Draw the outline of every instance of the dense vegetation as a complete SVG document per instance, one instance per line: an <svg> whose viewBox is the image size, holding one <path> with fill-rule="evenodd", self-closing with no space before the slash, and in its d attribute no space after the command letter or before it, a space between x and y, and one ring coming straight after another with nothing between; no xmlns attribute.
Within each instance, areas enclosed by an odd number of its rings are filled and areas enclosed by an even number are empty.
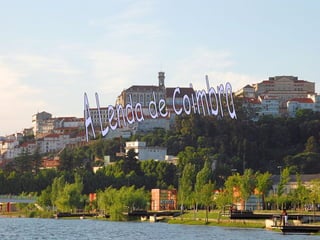
<svg viewBox="0 0 320 240"><path fill-rule="evenodd" d="M108 140L100 138L86 146L63 150L60 154L60 167L56 170L39 170L41 157L37 152L31 155L23 154L17 158L0 171L0 194L17 194L33 192L39 194L45 191L49 194L59 179L62 191L80 191L82 195L94 192L99 192L126 187L134 186L136 190L141 189L148 190L152 188L178 188L179 184L181 189L185 188L184 192L206 192L200 186L220 188L225 186L227 178L236 172L242 176L246 175L246 169L250 169L254 172L279 174L279 166L290 169L291 173L305 174L320 173L320 149L319 145L320 137L320 113L304 110L298 112L296 118L275 118L268 116L262 118L256 122L247 120L241 110L237 112L238 120L197 115L180 116L176 119L175 128L167 132L162 129L156 129L154 132L134 135L130 140L146 141L148 146L166 146L168 155L176 155L179 159L177 165L170 164L163 161L157 161L151 160L139 162L132 150L124 157L117 157L116 153L123 149L125 139L116 139ZM92 166L103 166L103 159L104 155L109 155L113 163L93 173ZM197 178L202 183L196 187ZM180 195L180 200L183 201L184 197ZM201 172L202 176L198 176Z"/></svg>

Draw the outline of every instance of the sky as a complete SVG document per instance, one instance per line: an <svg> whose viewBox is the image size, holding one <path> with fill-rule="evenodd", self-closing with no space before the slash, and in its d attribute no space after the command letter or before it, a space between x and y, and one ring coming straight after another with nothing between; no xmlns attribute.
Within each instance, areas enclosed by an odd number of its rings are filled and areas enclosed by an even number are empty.
<svg viewBox="0 0 320 240"><path fill-rule="evenodd" d="M95 107L94 93L98 92L101 106L115 105L116 97L125 89L133 85L158 85L158 71L165 71L165 87L189 87L190 82L198 90L206 89L205 75L209 76L209 82L212 87L229 82L235 92L246 85L263 81L273 76L286 75L296 76L300 79L315 82L316 92L320 93L320 77L319 73L320 53L320 1L314 0L200 0L196 1L168 0L89 0L72 0L10 1L0 0L0 136L16 133L32 126L32 115L44 111L51 113L55 117L83 117L84 92L88 95L90 107Z"/></svg>

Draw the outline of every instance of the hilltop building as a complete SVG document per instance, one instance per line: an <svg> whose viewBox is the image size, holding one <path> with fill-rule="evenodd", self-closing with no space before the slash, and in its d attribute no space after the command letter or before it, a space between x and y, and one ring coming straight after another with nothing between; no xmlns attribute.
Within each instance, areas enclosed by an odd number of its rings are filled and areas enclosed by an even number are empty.
<svg viewBox="0 0 320 240"><path fill-rule="evenodd" d="M122 108L126 108L127 104L131 105L134 108L137 104L141 104L139 111L135 113L140 117L143 115L144 121L136 121L132 124L124 124L122 118L122 109L120 108L118 116L114 116L112 121L115 122L120 119L120 123L115 130L109 132L106 136L106 138L120 137L120 136L125 138L136 133L141 133L151 131L157 128L168 130L173 126L175 115L173 109L173 93L175 88L165 88L165 72L158 72L158 85L134 85L122 91L116 100L116 106L117 106L122 106ZM101 129L101 123L103 128L109 127L108 107L101 107L99 108L90 108L90 114L94 128L99 132ZM166 106L166 110L169 114L165 117L152 118L149 107L151 101L158 103L161 99L165 100ZM184 94L190 97L194 92L193 88L180 88L180 93L175 100L176 107L181 108ZM133 113L130 111L127 116L131 119ZM114 111L118 111L116 107Z"/></svg>
<svg viewBox="0 0 320 240"><path fill-rule="evenodd" d="M299 80L298 77L290 76L276 76L274 77L269 77L269 79L253 85L257 96L264 96L273 97L279 99L280 105L280 109L286 109L286 102L291 99L296 98L306 98L310 94L315 94L315 82L310 82L303 80Z"/></svg>
<svg viewBox="0 0 320 240"><path fill-rule="evenodd" d="M38 134L50 131L53 127L52 124L48 124L49 119L51 119L53 115L44 111L33 115L32 118L32 124L34 136L37 136Z"/></svg>
<svg viewBox="0 0 320 240"><path fill-rule="evenodd" d="M116 104L120 104L125 107L128 103L134 106L138 103L140 103L141 104L143 109L149 107L149 103L151 100L158 101L160 100L158 99L165 99L165 73L163 72L159 72L158 75L158 86L150 85L134 85L122 91L120 95L119 95L117 99Z"/></svg>
<svg viewBox="0 0 320 240"><path fill-rule="evenodd" d="M252 85L253 86L247 85L243 88L235 92L235 96L243 99L243 106L247 107L248 112L252 115L252 119L257 119L262 116L267 115L278 116L285 115L294 116L298 109L311 109L315 111L320 111L320 103L319 98L315 93L315 83L304 80L299 80L298 77L290 76L276 76Z"/></svg>

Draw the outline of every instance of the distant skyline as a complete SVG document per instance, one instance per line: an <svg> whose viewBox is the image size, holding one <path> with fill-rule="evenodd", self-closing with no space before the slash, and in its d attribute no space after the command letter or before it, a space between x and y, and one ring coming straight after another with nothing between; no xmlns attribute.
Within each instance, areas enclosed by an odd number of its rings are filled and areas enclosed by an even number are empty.
<svg viewBox="0 0 320 240"><path fill-rule="evenodd" d="M319 64L320 60L320 1L280 0L222 0L183 1L153 0L131 1L127 0L109 1L58 0L54 1L1 1L0 18L1 39L0 43L0 88L1 118L0 137L20 131L32 125L32 115L38 112L47 111L55 117L63 117L68 116L83 117L83 94L87 92L91 106L95 106L94 93L99 92L101 106L114 105L116 98L122 90L133 85L158 85L158 71L164 71L166 75L165 83L167 87L188 87L191 82L196 90L206 89L205 75L209 76L210 86L231 82L234 92L248 84L256 83L273 76L286 75L296 76L300 79L315 82L316 92L320 92Z"/></svg>

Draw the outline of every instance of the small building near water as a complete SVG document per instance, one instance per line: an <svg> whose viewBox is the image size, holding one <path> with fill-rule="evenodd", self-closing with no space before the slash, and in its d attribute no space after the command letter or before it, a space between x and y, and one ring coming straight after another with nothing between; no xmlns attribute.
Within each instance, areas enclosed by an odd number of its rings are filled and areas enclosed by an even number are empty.
<svg viewBox="0 0 320 240"><path fill-rule="evenodd" d="M172 210L176 210L177 206L177 193L176 189L169 190L159 189L152 189L151 192L151 211L157 211Z"/></svg>

